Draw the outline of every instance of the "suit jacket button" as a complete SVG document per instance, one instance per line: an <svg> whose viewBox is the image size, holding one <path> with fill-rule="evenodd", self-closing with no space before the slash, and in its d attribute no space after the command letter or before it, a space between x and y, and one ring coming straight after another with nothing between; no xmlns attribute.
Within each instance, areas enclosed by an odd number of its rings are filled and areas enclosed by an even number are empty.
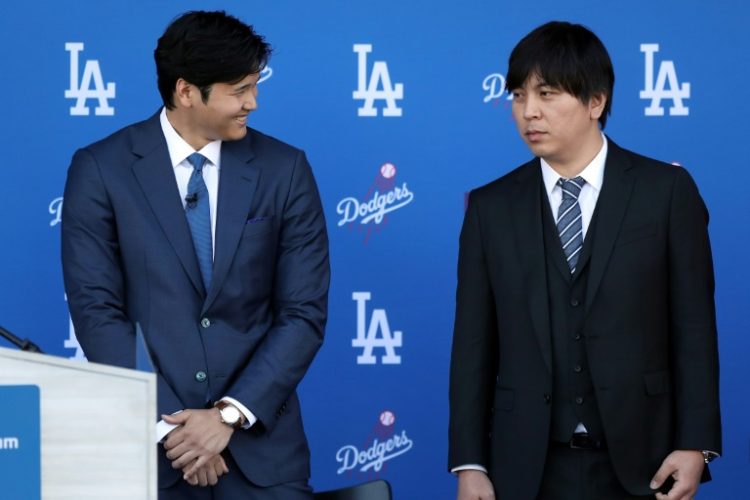
<svg viewBox="0 0 750 500"><path fill-rule="evenodd" d="M204 382L207 378L207 374L203 371L197 371L195 375L195 380L199 382Z"/></svg>
<svg viewBox="0 0 750 500"><path fill-rule="evenodd" d="M577 341L581 339L581 335L580 333L576 333L573 337L573 339Z"/></svg>
<svg viewBox="0 0 750 500"><path fill-rule="evenodd" d="M577 365L579 364L575 365L573 369L575 373L579 373L583 370L582 369L581 365Z"/></svg>
<svg viewBox="0 0 750 500"><path fill-rule="evenodd" d="M211 326L211 323L209 319L205 317L203 318L202 318L200 323L203 328L207 328Z"/></svg>
<svg viewBox="0 0 750 500"><path fill-rule="evenodd" d="M576 307L579 305L579 300L575 298L572 298L570 301L571 306Z"/></svg>
<svg viewBox="0 0 750 500"><path fill-rule="evenodd" d="M579 405L582 405L584 401L584 398L579 396L575 398L575 403Z"/></svg>
<svg viewBox="0 0 750 500"><path fill-rule="evenodd" d="M549 404L550 402L551 397L549 393L544 393L543 397L546 404Z"/></svg>

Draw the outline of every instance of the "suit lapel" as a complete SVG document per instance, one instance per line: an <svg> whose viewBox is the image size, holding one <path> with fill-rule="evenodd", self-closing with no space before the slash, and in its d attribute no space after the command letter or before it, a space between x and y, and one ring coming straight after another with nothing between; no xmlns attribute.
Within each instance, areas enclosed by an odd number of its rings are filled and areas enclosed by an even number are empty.
<svg viewBox="0 0 750 500"><path fill-rule="evenodd" d="M220 176L219 180L215 251L212 283L203 311L208 309L222 287L237 249L240 238L245 226L260 174L257 166L252 164L254 154L250 135L241 140L222 143Z"/></svg>
<svg viewBox="0 0 750 500"><path fill-rule="evenodd" d="M530 317L547 369L552 372L552 352L549 314L548 289L546 275L546 264L542 216L542 180L539 160L535 159L522 168L517 179L517 188L514 192L511 207L515 224L515 231L518 245L517 250L520 257L529 297Z"/></svg>
<svg viewBox="0 0 750 500"><path fill-rule="evenodd" d="M140 158L133 164L132 169L154 214L189 278L198 293L203 294L204 290L202 280L189 229L180 198L166 143L157 113L133 131L133 153Z"/></svg>
<svg viewBox="0 0 750 500"><path fill-rule="evenodd" d="M605 167L602 189L597 202L596 211L596 230L594 231L589 265L590 265L585 304L588 311L597 292L608 263L617 236L631 196L634 180L631 170L632 166L624 151L608 138L608 152Z"/></svg>

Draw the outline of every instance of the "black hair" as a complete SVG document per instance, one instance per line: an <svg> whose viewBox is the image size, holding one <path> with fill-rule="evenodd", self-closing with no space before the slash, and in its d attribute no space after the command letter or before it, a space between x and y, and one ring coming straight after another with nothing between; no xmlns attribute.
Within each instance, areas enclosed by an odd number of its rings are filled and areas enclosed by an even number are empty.
<svg viewBox="0 0 750 500"><path fill-rule="evenodd" d="M222 11L192 11L183 14L173 20L159 39L154 54L158 80L158 88L165 106L169 109L174 109L173 96L177 80L181 78L199 88L203 102L207 102L213 83L236 83L249 75L259 73L266 66L271 50L270 45L248 25Z"/></svg>
<svg viewBox="0 0 750 500"><path fill-rule="evenodd" d="M515 47L510 55L506 86L509 92L522 87L530 76L535 75L547 84L565 91L576 97L586 105L594 95L604 95L607 100L599 121L603 130L608 116L611 112L614 82L614 73L612 63L608 53L600 39L591 31L582 25L565 22L553 21L538 27L523 38Z"/></svg>

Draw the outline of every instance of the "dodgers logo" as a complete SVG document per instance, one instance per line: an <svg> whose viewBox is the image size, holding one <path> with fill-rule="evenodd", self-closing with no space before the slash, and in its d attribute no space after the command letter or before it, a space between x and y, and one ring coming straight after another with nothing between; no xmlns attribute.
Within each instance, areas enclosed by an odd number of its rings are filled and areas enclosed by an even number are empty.
<svg viewBox="0 0 750 500"><path fill-rule="evenodd" d="M645 116L664 116L664 109L661 105L662 99L671 99L673 104L669 109L669 116L689 116L689 108L683 105L683 99L690 99L690 82L678 83L674 62L670 60L661 61L655 83L654 79L654 54L659 51L659 44L641 44L639 50L645 54L645 88L640 93L640 99L650 99L651 103L644 111Z"/></svg>
<svg viewBox="0 0 750 500"><path fill-rule="evenodd" d="M63 197L58 197L53 199L49 205L48 210L53 217L50 222L50 226L53 227L60 223L61 219L63 203Z"/></svg>
<svg viewBox="0 0 750 500"><path fill-rule="evenodd" d="M257 83L259 84L269 79L273 74L273 70L270 66L266 66L261 70L259 79Z"/></svg>
<svg viewBox="0 0 750 500"><path fill-rule="evenodd" d="M506 91L506 80L503 74L497 73L491 73L485 77L482 83L482 88L488 93L483 97L483 102L487 103L494 101L496 105ZM508 94L506 97L507 102L508 101L512 100L512 94Z"/></svg>
<svg viewBox="0 0 750 500"><path fill-rule="evenodd" d="M85 102L89 99L98 99L98 105L95 109L95 116L111 116L115 115L115 109L109 105L108 99L115 99L115 83L109 82L105 85L98 60L87 60L79 83L79 53L84 50L84 44L79 42L67 42L64 49L70 53L70 88L65 91L65 98L76 99L76 103L70 110L70 116L87 116L91 113Z"/></svg>
<svg viewBox="0 0 750 500"><path fill-rule="evenodd" d="M379 226L387 221L387 214L400 209L413 202L414 194L409 188L406 182L398 184L396 180L397 168L391 163L385 163L381 167L373 183L362 200L352 196L343 198L337 205L336 210L341 217L338 222L338 228L348 224L352 227L357 223L358 229L367 226L365 244L368 241L374 226Z"/></svg>
<svg viewBox="0 0 750 500"><path fill-rule="evenodd" d="M348 471L358 470L360 472L380 472L385 463L412 450L413 442L408 436L405 430L395 431L395 424L396 419L394 413L387 410L382 412L371 436L366 440L366 444L361 448L351 444L343 446L336 452L336 461L340 464L336 474L341 474Z"/></svg>
<svg viewBox="0 0 750 500"><path fill-rule="evenodd" d="M384 117L401 117L403 109L396 105L396 100L403 100L403 83L392 84L386 61L374 61L368 81L367 72L367 54L372 52L372 44L354 44L352 50L358 54L358 88L353 93L353 99L364 101L362 107L358 108L358 117L378 117L378 111L374 106L375 100L384 100L386 105L382 113Z"/></svg>
<svg viewBox="0 0 750 500"><path fill-rule="evenodd" d="M371 298L371 292L354 292L351 297L357 304L357 337L351 341L354 348L362 348L362 354L357 356L357 364L364 365L377 364L377 357L373 354L374 348L382 348L384 352L380 359L382 364L401 364L401 356L396 354L396 347L402 347L402 330L391 331L385 309L373 309L367 328L366 304Z"/></svg>

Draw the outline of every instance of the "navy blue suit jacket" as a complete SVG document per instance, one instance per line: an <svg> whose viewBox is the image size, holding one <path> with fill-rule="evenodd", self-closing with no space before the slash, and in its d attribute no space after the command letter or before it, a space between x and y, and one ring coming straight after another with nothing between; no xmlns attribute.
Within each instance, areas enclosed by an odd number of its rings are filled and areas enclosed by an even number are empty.
<svg viewBox="0 0 750 500"><path fill-rule="evenodd" d="M263 487L309 477L309 452L302 425L299 403L295 390L321 344L326 320L329 273L328 243L323 212L312 172L303 152L250 128L242 140L222 143L212 288L205 291L158 114L76 152L68 173L62 221L62 252L65 286L77 337L89 361L127 367L135 366L135 325L141 328L157 374L159 414L168 414L182 409L206 407L208 402L227 396L238 399L260 419L251 429L233 433L228 449L247 478ZM160 488L181 478L160 450Z"/></svg>

